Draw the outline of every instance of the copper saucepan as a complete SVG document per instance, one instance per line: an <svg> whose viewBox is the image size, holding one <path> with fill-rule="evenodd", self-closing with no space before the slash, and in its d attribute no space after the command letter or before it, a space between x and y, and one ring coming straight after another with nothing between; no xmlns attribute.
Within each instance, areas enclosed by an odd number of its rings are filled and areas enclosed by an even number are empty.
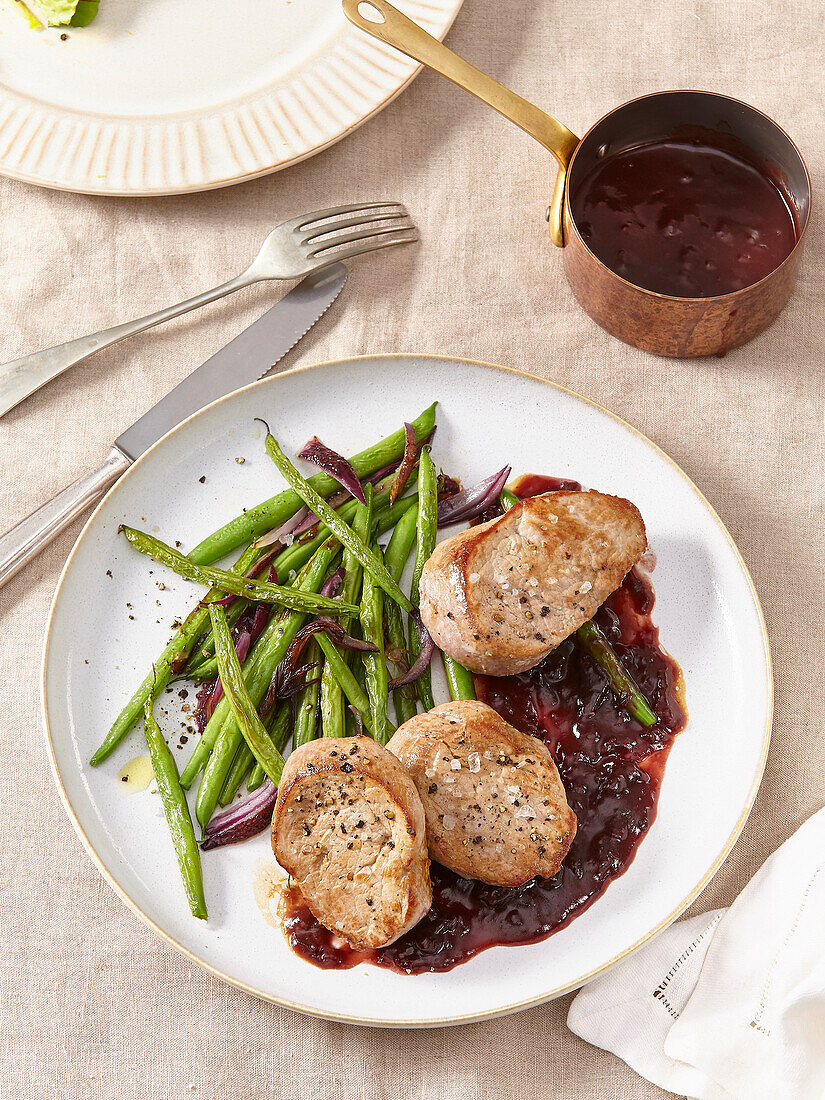
<svg viewBox="0 0 825 1100"><path fill-rule="evenodd" d="M384 0L342 0L345 15L357 27L443 75L495 109L533 137L556 157L559 167L548 215L551 240L564 250L565 271L572 292L585 311L609 333L644 350L668 356L695 357L719 354L748 341L772 323L787 302L794 284L811 206L811 182L805 162L789 136L766 115L742 102L720 94L689 90L660 92L636 98L605 115L580 140L560 122L465 61ZM584 242L571 209L571 197L594 164L607 154L674 137L685 130L708 136L708 143L740 155L762 170L781 190L796 220L796 243L788 257L761 280L743 288L713 297L675 297L639 287L609 269Z"/></svg>

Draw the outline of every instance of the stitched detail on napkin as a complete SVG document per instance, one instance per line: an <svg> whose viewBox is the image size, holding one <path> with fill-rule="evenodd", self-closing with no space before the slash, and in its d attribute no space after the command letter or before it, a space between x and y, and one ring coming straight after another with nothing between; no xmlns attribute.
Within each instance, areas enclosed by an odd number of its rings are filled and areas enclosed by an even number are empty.
<svg viewBox="0 0 825 1100"><path fill-rule="evenodd" d="M668 1013L675 1019L679 1019L680 1011L674 1008L667 997L667 988L681 967L694 952L708 935L713 931L724 913L720 913L715 916L698 937L692 941L677 959L674 964L657 987L652 992L653 998L659 1000Z"/></svg>
<svg viewBox="0 0 825 1100"><path fill-rule="evenodd" d="M774 974L782 954L796 932L803 914L807 906L813 886L823 869L820 865L813 874L807 884L794 919L772 960L764 981L759 998L759 1008L750 1022L750 1027L759 1031L767 1036L771 1035L771 1029L762 1022L767 1009L767 1002L769 998Z"/></svg>

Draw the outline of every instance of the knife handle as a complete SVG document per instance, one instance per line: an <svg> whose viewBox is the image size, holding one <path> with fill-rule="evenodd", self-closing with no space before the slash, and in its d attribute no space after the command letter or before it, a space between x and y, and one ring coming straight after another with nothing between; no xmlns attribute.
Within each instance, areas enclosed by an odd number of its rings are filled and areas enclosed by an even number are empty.
<svg viewBox="0 0 825 1100"><path fill-rule="evenodd" d="M52 539L107 490L132 464L118 448L113 448L104 463L96 470L82 477L18 523L0 539L0 587L16 574L27 562L38 554Z"/></svg>

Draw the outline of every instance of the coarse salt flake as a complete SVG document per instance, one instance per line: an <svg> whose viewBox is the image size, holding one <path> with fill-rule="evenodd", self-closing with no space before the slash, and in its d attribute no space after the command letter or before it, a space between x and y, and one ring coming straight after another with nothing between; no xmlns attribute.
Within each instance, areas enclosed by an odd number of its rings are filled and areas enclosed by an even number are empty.
<svg viewBox="0 0 825 1100"><path fill-rule="evenodd" d="M516 809L514 816L516 818L533 818L536 816L535 812L531 806L527 804L523 804Z"/></svg>
<svg viewBox="0 0 825 1100"><path fill-rule="evenodd" d="M451 770L461 770L461 761L457 758L453 757L450 763Z"/></svg>
<svg viewBox="0 0 825 1100"><path fill-rule="evenodd" d="M449 831L455 828L456 822L457 819L452 815L448 814L444 814L442 821L442 825L445 830Z"/></svg>
<svg viewBox="0 0 825 1100"><path fill-rule="evenodd" d="M481 766L479 752L473 752L468 755L468 765L470 772L476 773L480 771Z"/></svg>
<svg viewBox="0 0 825 1100"><path fill-rule="evenodd" d="M589 592L592 588L592 583L589 581L585 581L581 586L580 593L584 593Z"/></svg>
<svg viewBox="0 0 825 1100"><path fill-rule="evenodd" d="M477 583L480 579L480 574L477 572L471 572L468 577L469 583L473 584Z"/></svg>

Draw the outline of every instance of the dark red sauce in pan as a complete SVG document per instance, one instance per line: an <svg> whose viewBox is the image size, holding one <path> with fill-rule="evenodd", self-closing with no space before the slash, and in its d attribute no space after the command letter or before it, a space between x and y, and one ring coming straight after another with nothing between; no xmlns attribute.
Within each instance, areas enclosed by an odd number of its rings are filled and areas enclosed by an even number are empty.
<svg viewBox="0 0 825 1100"><path fill-rule="evenodd" d="M490 946L533 943L564 927L590 906L631 863L639 843L654 820L659 789L670 747L688 718L681 699L681 675L677 664L662 649L651 616L655 598L649 581L634 569L595 616L634 675L660 720L646 731L621 708L598 668L573 639L568 639L537 668L518 676L502 678L476 677L477 695L523 731L541 737L551 750L579 825L577 834L561 870L551 879L537 879L518 889L494 887L460 877L437 864L432 863L433 904L428 914L411 931L386 949L355 952L315 920L296 889L287 890L283 907L284 927L291 946L302 957L323 968L347 968L363 961L407 973L448 970ZM518 480L518 494L526 496L561 488L579 489L579 483L528 475Z"/></svg>
<svg viewBox="0 0 825 1100"><path fill-rule="evenodd" d="M692 142L662 141L607 155L588 171L572 198L572 216L590 250L611 270L636 285L655 292L680 297L708 297L731 293L766 277L788 257L798 238L797 224L781 189L764 173L741 158L714 146Z"/></svg>

